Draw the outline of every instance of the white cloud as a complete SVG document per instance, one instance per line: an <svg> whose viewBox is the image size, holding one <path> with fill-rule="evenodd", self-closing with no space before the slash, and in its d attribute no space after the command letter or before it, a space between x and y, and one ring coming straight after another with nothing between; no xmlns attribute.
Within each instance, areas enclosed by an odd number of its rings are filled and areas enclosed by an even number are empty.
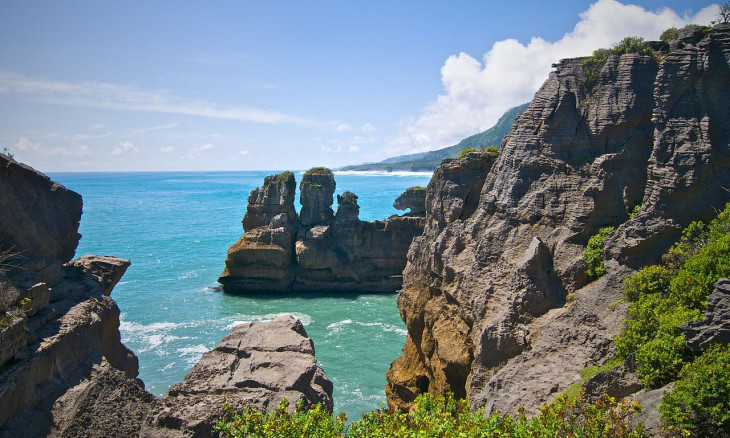
<svg viewBox="0 0 730 438"><path fill-rule="evenodd" d="M138 152L139 148L135 146L132 142L124 141L125 142L120 142L118 147L114 148L111 153L114 155L120 155L126 153Z"/></svg>
<svg viewBox="0 0 730 438"><path fill-rule="evenodd" d="M174 147L172 146L164 146L160 148L160 151L165 153L169 153L174 151Z"/></svg>
<svg viewBox="0 0 730 438"><path fill-rule="evenodd" d="M375 131L375 127L371 124L369 123L365 123L361 128L362 131L368 133L373 132Z"/></svg>
<svg viewBox="0 0 730 438"><path fill-rule="evenodd" d="M348 124L344 123L339 123L335 128L336 132L345 132L351 129L351 128Z"/></svg>
<svg viewBox="0 0 730 438"><path fill-rule="evenodd" d="M144 91L135 86L100 82L80 82L76 83L35 79L0 71L0 93L11 93L29 95L42 102L78 107L177 114L268 124L285 124L325 128L333 124L337 127L343 124L295 116L276 111L244 106L224 107L213 102L180 98L164 91Z"/></svg>
<svg viewBox="0 0 730 438"><path fill-rule="evenodd" d="M165 130L173 128L178 126L179 122L173 122L173 123L157 126L142 128L133 131L133 135L138 134L143 134L154 131Z"/></svg>
<svg viewBox="0 0 730 438"><path fill-rule="evenodd" d="M240 155L244 156L249 155L250 152L247 150L242 150L238 153L240 153Z"/></svg>
<svg viewBox="0 0 730 438"><path fill-rule="evenodd" d="M351 153L355 153L360 151L360 148L358 146L352 145L350 146L349 147L349 152Z"/></svg>
<svg viewBox="0 0 730 438"><path fill-rule="evenodd" d="M64 147L52 146L48 146L40 142L34 142L22 136L16 143L14 147L30 156L43 156L47 157L60 156L68 156L85 157L91 155L92 153L91 149L85 145L76 145Z"/></svg>
<svg viewBox="0 0 730 438"><path fill-rule="evenodd" d="M496 42L480 61L465 53L450 56L441 68L442 83L445 91L423 109L419 117L405 120L399 134L388 142L386 149L380 155L391 155L424 151L452 145L463 138L491 127L507 109L529 101L548 76L552 64L563 58L588 55L598 48L607 47L627 36L637 36L656 40L664 29L674 26L678 27L688 23L708 24L717 14L717 5L707 6L695 15L680 15L668 8L650 12L639 6L622 4L614 0L599 0L582 13L573 30L554 43L535 36L527 45L512 38Z"/></svg>
<svg viewBox="0 0 730 438"><path fill-rule="evenodd" d="M327 146L323 146L319 149L324 153L331 154L338 154L342 152L342 148L341 146L333 147Z"/></svg>
<svg viewBox="0 0 730 438"><path fill-rule="evenodd" d="M183 159L191 160L201 156L202 152L208 150L213 149L215 146L211 143L207 143L199 146L194 146L188 149L188 152L179 158Z"/></svg>

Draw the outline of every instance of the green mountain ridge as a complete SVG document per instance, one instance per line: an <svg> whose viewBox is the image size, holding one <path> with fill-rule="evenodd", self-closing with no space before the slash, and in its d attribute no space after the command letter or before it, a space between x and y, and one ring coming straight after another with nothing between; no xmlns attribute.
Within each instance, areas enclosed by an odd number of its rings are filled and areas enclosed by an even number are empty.
<svg viewBox="0 0 730 438"><path fill-rule="evenodd" d="M344 171L432 171L446 158L454 158L458 156L459 152L466 148L482 149L491 146L500 146L503 138L507 135L514 121L527 107L529 102L510 109L502 115L495 125L487 130L461 140L458 144L433 151L405 155L389 158L380 162L346 166L338 169Z"/></svg>

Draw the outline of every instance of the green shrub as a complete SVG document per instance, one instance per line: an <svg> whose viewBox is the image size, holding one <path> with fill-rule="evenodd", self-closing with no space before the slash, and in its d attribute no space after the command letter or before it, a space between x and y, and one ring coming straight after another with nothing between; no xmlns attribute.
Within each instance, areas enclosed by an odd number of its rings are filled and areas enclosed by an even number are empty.
<svg viewBox="0 0 730 438"><path fill-rule="evenodd" d="M655 387L673 380L682 368L692 357L686 346L680 327L684 323L701 318L708 295L718 278L730 276L730 203L707 227L702 222L693 222L683 231L681 239L671 248L663 266L649 266L643 268L625 281L624 297L629 301L628 317L620 334L615 340L620 356L625 358L634 357L642 384L648 387Z"/></svg>
<svg viewBox="0 0 730 438"><path fill-rule="evenodd" d="M497 146L490 146L486 148L485 153L489 155L497 155L499 152L499 147Z"/></svg>
<svg viewBox="0 0 730 438"><path fill-rule="evenodd" d="M271 411L263 413L256 409L247 409L239 414L234 413L229 405L225 405L226 416L215 424L214 429L222 436L232 438L244 437L249 438L282 437L290 437L294 438L305 437L337 438L341 437L346 428L346 417L342 414L336 418L322 409L318 403L309 409L305 409L302 403L298 403L293 414L288 413L289 402L285 399L278 407Z"/></svg>
<svg viewBox="0 0 730 438"><path fill-rule="evenodd" d="M669 41L678 39L678 29L675 27L671 27L662 32L660 36L660 40L663 41L667 42Z"/></svg>
<svg viewBox="0 0 730 438"><path fill-rule="evenodd" d="M313 175L333 175L332 170L326 167L312 167L304 173L304 176Z"/></svg>
<svg viewBox="0 0 730 438"><path fill-rule="evenodd" d="M639 213L641 209L642 205L642 203L637 203L632 210L628 215L628 219L632 219L636 217Z"/></svg>
<svg viewBox="0 0 730 438"><path fill-rule="evenodd" d="M688 364L681 370L678 380L671 391L665 393L660 410L664 426L671 429L680 430L687 430L695 436L710 437L730 437L730 346L713 346L692 363Z"/></svg>
<svg viewBox="0 0 730 438"><path fill-rule="evenodd" d="M521 414L514 417L495 414L486 417L483 409L472 410L468 402L447 397L421 393L416 399L410 412L390 412L384 409L363 414L362 418L346 427L344 414L334 417L324 412L318 405L307 411L299 404L294 414L287 413L288 405L286 401L272 412L263 414L254 409L249 409L240 414L234 414L228 405L226 417L216 424L215 430L225 437L325 437L389 438L393 437L414 438L467 437L522 437L545 438L559 436L590 437L646 437L642 424L634 427L631 422L631 416L640 410L640 406L604 396L595 402L589 402L583 395L570 399L564 396L559 397L552 403L543 407L538 415L530 420Z"/></svg>
<svg viewBox="0 0 730 438"><path fill-rule="evenodd" d="M587 265L586 273L590 281L597 279L606 273L604 266L604 242L615 229L615 227L605 227L600 229L598 233L589 239L587 245L582 254L583 259Z"/></svg>
<svg viewBox="0 0 730 438"><path fill-rule="evenodd" d="M460 159L466 157L469 153L478 151L474 148L468 147L470 148L466 148L460 151L457 157L458 158Z"/></svg>

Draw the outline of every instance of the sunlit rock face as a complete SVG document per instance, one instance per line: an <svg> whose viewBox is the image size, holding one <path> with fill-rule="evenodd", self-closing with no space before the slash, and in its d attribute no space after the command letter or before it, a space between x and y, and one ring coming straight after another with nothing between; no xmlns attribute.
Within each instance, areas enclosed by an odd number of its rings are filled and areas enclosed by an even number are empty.
<svg viewBox="0 0 730 438"><path fill-rule="evenodd" d="M495 161L470 156L444 162L435 172L426 192L426 228L410 247L399 308L409 331L403 353L391 366L386 390L391 408L408 408L417 394L426 391L441 393L451 392L491 411L515 413L520 405L530 414L580 379L579 371L588 365L601 364L613 351L612 339L619 333L626 308L621 302L623 279L640 266L655 262L690 221L712 219L730 198L730 124L730 107L726 98L730 92L730 26L718 24L708 34L691 27L680 31L679 39L668 43L649 43L655 53L612 55L598 67L584 66L581 58L560 61L524 113L517 118ZM588 285L581 253L589 238L605 225L618 227L605 243L607 275ZM640 204L639 212L630 220L627 214Z"/></svg>

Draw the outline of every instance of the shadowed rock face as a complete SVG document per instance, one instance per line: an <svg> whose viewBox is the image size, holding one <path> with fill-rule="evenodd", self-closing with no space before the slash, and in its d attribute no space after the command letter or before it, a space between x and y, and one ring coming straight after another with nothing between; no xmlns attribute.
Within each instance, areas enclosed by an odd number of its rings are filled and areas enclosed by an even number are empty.
<svg viewBox="0 0 730 438"><path fill-rule="evenodd" d="M491 411L515 412L521 404L530 414L580 379L579 371L588 365L601 364L614 350L611 339L620 331L626 305L610 306L622 297L623 279L639 266L655 262L690 221L711 219L730 198L730 146L730 106L725 98L730 92L730 26L718 25L705 37L685 30L671 45L656 43L657 56L637 54L611 55L593 80L587 76L579 58L561 61L527 109L515 122L495 161L482 164L469 156L463 161L445 161L435 172L426 194L426 228L410 247L399 308L409 331L402 356L393 363L388 373L387 399L392 408L408 408L416 394L424 391L451 392ZM608 225L618 227L605 243L607 275L588 285L581 253L589 237ZM640 202L640 213L629 221L628 213ZM575 296L571 305L564 305L568 292Z"/></svg>
<svg viewBox="0 0 730 438"><path fill-rule="evenodd" d="M120 341L119 322L120 310L109 296L129 265L129 261L115 257L86 255L65 264L76 249L78 221L81 215L81 198L28 167L0 157L6 165L0 172L1 204L32 210L12 213L28 222L8 225L8 211L0 211L0 229L5 240L21 250L0 272L0 437L98 437L121 436L163 437L206 437L212 435L212 425L223 413L223 403L227 399L235 409L274 407L286 397L293 403L301 399L307 404L320 403L327 409L332 410L332 386L314 357L314 349L300 322L291 317L236 327L215 350L206 354L181 384L173 386L168 397L160 400L144 390L144 385L138 378L138 359ZM294 193L292 180L277 181L279 191L259 198L265 201L278 196L282 199L254 213L269 217L273 226L286 229L288 207ZM56 214L59 222L50 224Z"/></svg>
<svg viewBox="0 0 730 438"><path fill-rule="evenodd" d="M395 209L402 210L410 209L410 213L421 215L425 214L425 205L426 189L423 187L410 187L396 199L393 205Z"/></svg>
<svg viewBox="0 0 730 438"><path fill-rule="evenodd" d="M358 218L359 210L356 194L347 191L337 197L337 215L333 214L331 206L336 183L330 171L323 169L316 172L306 172L300 185L302 208L300 216L280 215L270 218L249 218L249 213L264 211L261 206L249 205L244 223L257 223L266 224L253 229L245 229L245 233L228 251L225 268L219 280L226 292L239 293L302 291L331 291L396 292L402 285L401 274L406 262L406 253L413 238L422 233L424 220L422 215L393 216L386 221L363 222ZM248 202L264 202L257 193L273 193L276 198L281 199L279 186L274 185L280 178L280 174L266 177L263 187L252 192ZM294 210L292 199L285 210Z"/></svg>

